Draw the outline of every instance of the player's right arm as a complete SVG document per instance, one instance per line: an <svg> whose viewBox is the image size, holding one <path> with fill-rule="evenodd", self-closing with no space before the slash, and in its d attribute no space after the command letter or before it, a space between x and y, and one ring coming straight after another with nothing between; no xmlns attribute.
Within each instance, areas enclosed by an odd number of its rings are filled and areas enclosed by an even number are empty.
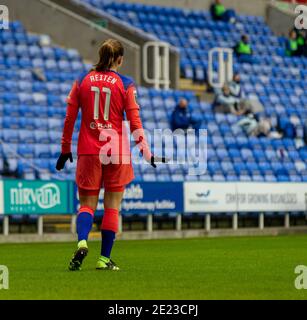
<svg viewBox="0 0 307 320"><path fill-rule="evenodd" d="M67 99L67 108L62 137L61 150L61 154L58 160L56 165L56 169L59 170L63 169L67 160L73 161L71 150L71 144L74 127L78 115L79 109L79 86L78 81L75 81Z"/></svg>

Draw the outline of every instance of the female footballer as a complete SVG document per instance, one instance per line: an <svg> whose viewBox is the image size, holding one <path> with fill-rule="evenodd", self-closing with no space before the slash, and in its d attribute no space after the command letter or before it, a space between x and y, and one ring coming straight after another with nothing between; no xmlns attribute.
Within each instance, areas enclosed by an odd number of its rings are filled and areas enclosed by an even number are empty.
<svg viewBox="0 0 307 320"><path fill-rule="evenodd" d="M88 252L87 240L92 227L94 214L97 207L100 189L104 187L104 213L101 225L101 234L102 238L101 253L96 266L97 270L119 270L118 266L110 258L113 245L118 228L118 219L120 204L122 200L125 186L133 180L134 176L128 139L123 126L124 114L129 122L131 132L144 157L152 166L156 167L155 162L160 161L165 162L165 158L158 158L153 156L147 144L139 113L139 107L136 101L136 88L132 79L117 72L123 63L124 49L122 44L116 40L110 39L103 42L99 50L99 60L92 70L80 76L78 80L74 82L72 89L67 99L67 109L62 138L61 154L56 165L56 170L62 170L67 160L73 161L71 150L71 141L75 123L80 108L82 113L80 130L78 140L76 179L80 202L80 207L77 217L77 225L78 245L69 265L69 270L81 270L82 263Z"/></svg>

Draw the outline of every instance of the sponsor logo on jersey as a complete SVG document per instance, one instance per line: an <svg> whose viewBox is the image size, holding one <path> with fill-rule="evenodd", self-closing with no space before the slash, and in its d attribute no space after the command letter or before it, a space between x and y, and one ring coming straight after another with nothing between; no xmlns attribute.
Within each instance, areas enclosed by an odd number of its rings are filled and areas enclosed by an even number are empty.
<svg viewBox="0 0 307 320"><path fill-rule="evenodd" d="M90 128L94 130L97 129L112 129L112 124L110 123L104 124L95 122L91 122L90 124Z"/></svg>

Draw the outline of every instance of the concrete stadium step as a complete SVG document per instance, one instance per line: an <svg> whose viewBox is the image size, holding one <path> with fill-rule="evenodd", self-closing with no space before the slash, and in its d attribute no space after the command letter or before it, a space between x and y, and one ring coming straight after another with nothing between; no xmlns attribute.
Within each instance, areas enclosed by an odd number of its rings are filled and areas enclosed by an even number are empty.
<svg viewBox="0 0 307 320"><path fill-rule="evenodd" d="M195 93L201 100L205 100L205 96L204 96L207 90L207 85L205 84L197 84L195 83L190 79L181 78L179 82L179 90L186 90L195 92Z"/></svg>
<svg viewBox="0 0 307 320"><path fill-rule="evenodd" d="M70 222L71 218L71 216L69 215L48 215L44 216L44 223L59 223Z"/></svg>

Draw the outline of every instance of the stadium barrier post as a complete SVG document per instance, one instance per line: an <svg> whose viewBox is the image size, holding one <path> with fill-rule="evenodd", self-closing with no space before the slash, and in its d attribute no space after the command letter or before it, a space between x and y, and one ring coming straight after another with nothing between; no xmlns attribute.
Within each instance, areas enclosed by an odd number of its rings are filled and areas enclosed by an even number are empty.
<svg viewBox="0 0 307 320"><path fill-rule="evenodd" d="M182 214L180 213L179 212L176 216L176 229L177 231L181 231L182 229Z"/></svg>
<svg viewBox="0 0 307 320"><path fill-rule="evenodd" d="M4 216L3 223L3 232L4 236L8 236L9 234L9 216Z"/></svg>
<svg viewBox="0 0 307 320"><path fill-rule="evenodd" d="M206 214L206 219L205 217L206 221L205 226L207 232L208 230L208 233L211 229L211 216L208 212L208 214Z"/></svg>
<svg viewBox="0 0 307 320"><path fill-rule="evenodd" d="M286 228L290 228L290 214L288 213L286 213L284 219L285 217L284 226Z"/></svg>
<svg viewBox="0 0 307 320"><path fill-rule="evenodd" d="M264 228L264 213L260 213L259 216L259 229L263 230Z"/></svg>
<svg viewBox="0 0 307 320"><path fill-rule="evenodd" d="M237 230L238 228L238 213L234 213L232 216L232 224L233 230Z"/></svg>
<svg viewBox="0 0 307 320"><path fill-rule="evenodd" d="M148 232L152 232L153 230L153 216L152 214L148 214L147 217L147 230Z"/></svg>
<svg viewBox="0 0 307 320"><path fill-rule="evenodd" d="M168 43L159 41L148 41L143 47L143 76L145 81L149 84L153 84L155 89L160 89L160 85L165 89L169 89L170 83L169 56L169 52L170 48ZM151 64L149 60L149 48L153 48L153 58ZM150 78L148 65L151 65L153 69L153 78ZM160 55L160 49L162 50Z"/></svg>
<svg viewBox="0 0 307 320"><path fill-rule="evenodd" d="M74 213L71 217L71 232L72 234L76 234L76 221L77 217Z"/></svg>
<svg viewBox="0 0 307 320"><path fill-rule="evenodd" d="M121 213L119 213L119 227L118 232L121 234L123 231L123 218Z"/></svg>
<svg viewBox="0 0 307 320"><path fill-rule="evenodd" d="M38 218L37 227L38 225L38 235L41 236L43 235L43 217L41 214Z"/></svg>

